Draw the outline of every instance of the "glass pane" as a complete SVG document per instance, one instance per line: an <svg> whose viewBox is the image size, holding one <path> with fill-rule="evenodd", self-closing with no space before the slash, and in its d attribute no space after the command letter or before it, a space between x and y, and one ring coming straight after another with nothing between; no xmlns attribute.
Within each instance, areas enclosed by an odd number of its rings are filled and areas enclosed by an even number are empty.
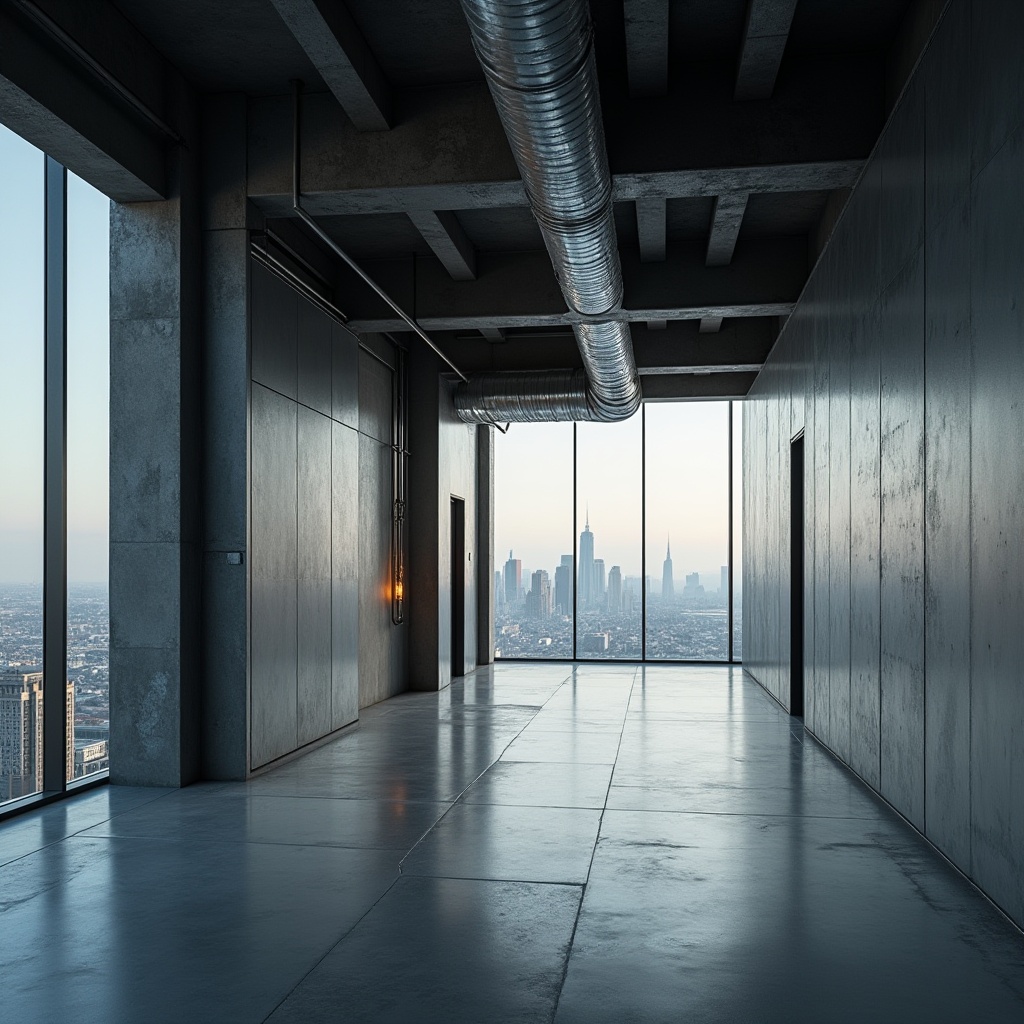
<svg viewBox="0 0 1024 1024"><path fill-rule="evenodd" d="M67 629L69 744L67 769L69 781L108 769L109 710L109 625L108 610L109 324L108 307L109 199L69 172L68 179L67 402L67 512L68 618Z"/></svg>
<svg viewBox="0 0 1024 1024"><path fill-rule="evenodd" d="M642 414L620 423L582 423L577 425L577 515L580 526L577 589L577 657L581 659L639 659L642 655L642 471Z"/></svg>
<svg viewBox="0 0 1024 1024"><path fill-rule="evenodd" d="M743 507L742 476L742 436L743 402L733 402L732 406L733 428L733 589L734 611L733 634L733 657L736 662L742 660L742 539L742 511Z"/></svg>
<svg viewBox="0 0 1024 1024"><path fill-rule="evenodd" d="M728 454L729 402L725 402L655 403L646 406L646 537L649 584L647 608L647 659L728 660Z"/></svg>
<svg viewBox="0 0 1024 1024"><path fill-rule="evenodd" d="M571 423L513 424L506 434L495 432L495 658L572 658L573 427Z"/></svg>
<svg viewBox="0 0 1024 1024"><path fill-rule="evenodd" d="M44 346L44 160L40 152L0 125L0 219L4 232L4 244L0 248L0 495L0 802L39 792L43 782L42 657Z"/></svg>

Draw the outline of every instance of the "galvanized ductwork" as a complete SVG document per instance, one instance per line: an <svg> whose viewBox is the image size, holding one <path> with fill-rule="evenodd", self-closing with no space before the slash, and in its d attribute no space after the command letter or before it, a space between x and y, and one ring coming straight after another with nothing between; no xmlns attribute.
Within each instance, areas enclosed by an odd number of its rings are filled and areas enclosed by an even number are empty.
<svg viewBox="0 0 1024 1024"><path fill-rule="evenodd" d="M475 376L458 387L454 403L464 422L626 419L639 409L641 394L628 324L612 318L621 310L623 287L613 218L612 189L603 131L593 46L593 33L587 0L461 0L472 37L564 296L571 310L596 319L573 326L586 372L494 373Z"/></svg>

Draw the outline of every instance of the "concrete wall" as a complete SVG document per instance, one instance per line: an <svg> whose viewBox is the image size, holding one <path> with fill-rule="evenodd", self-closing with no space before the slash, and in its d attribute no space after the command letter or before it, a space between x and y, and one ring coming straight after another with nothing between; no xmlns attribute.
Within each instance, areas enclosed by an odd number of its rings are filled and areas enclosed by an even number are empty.
<svg viewBox="0 0 1024 1024"><path fill-rule="evenodd" d="M264 267L253 264L250 291L252 336L250 559L251 597L250 638L251 731L250 766L255 769L356 721L359 708L404 689L402 630L391 623L389 590L391 495L392 370L359 347L357 338ZM385 359L390 355L387 344L378 344Z"/></svg>
<svg viewBox="0 0 1024 1024"><path fill-rule="evenodd" d="M791 437L805 430L805 722L808 728L927 836L1019 923L1024 924L1024 630L1024 404L1024 218L1021 213L1024 172L1024 79L1018 46L1024 32L1024 6L1010 0L954 0L944 16L744 410L744 667L784 704L789 702L789 458Z"/></svg>

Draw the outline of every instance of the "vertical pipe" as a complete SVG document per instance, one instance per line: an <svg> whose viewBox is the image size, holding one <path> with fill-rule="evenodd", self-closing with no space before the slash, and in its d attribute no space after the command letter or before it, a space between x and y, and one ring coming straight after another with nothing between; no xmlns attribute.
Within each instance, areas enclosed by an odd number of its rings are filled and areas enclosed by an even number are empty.
<svg viewBox="0 0 1024 1024"><path fill-rule="evenodd" d="M44 697L43 701L44 767L41 789L48 792L64 791L67 781L66 749L69 741L66 708L67 661L66 650L67 599L66 588L67 539L66 434L66 169L51 157L45 157L45 208L44 431L44 560L43 583L43 647Z"/></svg>
<svg viewBox="0 0 1024 1024"><path fill-rule="evenodd" d="M728 404L728 573L727 580L728 592L727 597L728 617L728 660L731 664L734 660L734 520L733 453L734 446L733 435L733 404L731 400Z"/></svg>
<svg viewBox="0 0 1024 1024"><path fill-rule="evenodd" d="M646 554L647 541L646 534L646 407L641 404L641 438L642 442L641 461L641 539L642 543L641 558L641 589L642 593L641 608L642 619L641 648L641 660L646 662L647 613Z"/></svg>

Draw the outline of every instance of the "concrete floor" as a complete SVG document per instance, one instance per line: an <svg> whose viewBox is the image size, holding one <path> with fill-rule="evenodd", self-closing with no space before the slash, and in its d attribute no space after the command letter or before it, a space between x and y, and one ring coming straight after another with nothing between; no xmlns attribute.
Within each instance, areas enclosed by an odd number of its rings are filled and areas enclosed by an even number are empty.
<svg viewBox="0 0 1024 1024"><path fill-rule="evenodd" d="M179 791L101 789L0 825L0 1020L16 1022L274 1022L699 1022L1016 1022L1024 1021L1024 939L904 823L815 744L739 668L504 665L478 672L440 694L405 695L368 709L354 732L248 784L206 784Z"/></svg>

